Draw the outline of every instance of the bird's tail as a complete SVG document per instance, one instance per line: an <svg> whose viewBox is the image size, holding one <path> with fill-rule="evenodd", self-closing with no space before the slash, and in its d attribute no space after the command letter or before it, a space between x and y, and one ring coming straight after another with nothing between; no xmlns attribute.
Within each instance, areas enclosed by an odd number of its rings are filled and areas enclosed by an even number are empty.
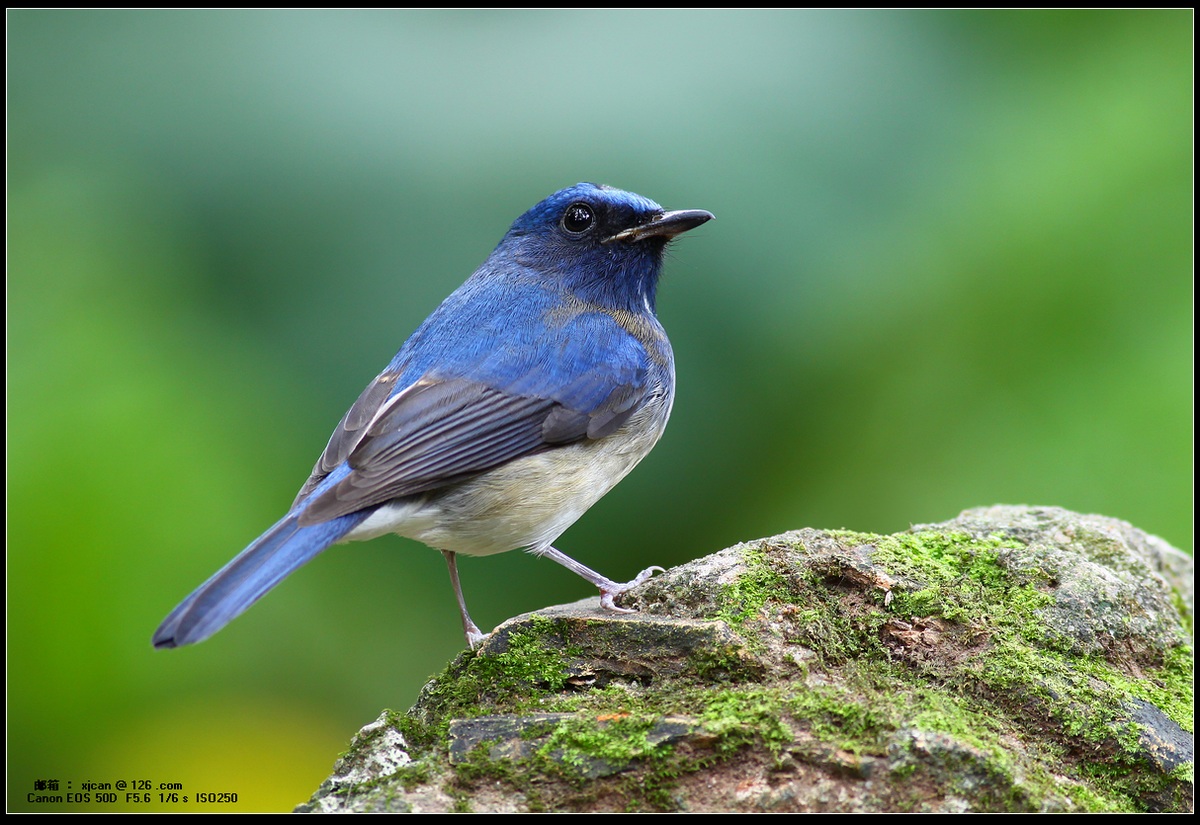
<svg viewBox="0 0 1200 825"><path fill-rule="evenodd" d="M171 648L199 642L209 637L242 613L290 574L314 558L325 549L342 538L368 515L370 511L351 514L314 525L299 526L298 515L294 510L278 522L192 593L166 617L153 636L153 645L157 648Z"/></svg>

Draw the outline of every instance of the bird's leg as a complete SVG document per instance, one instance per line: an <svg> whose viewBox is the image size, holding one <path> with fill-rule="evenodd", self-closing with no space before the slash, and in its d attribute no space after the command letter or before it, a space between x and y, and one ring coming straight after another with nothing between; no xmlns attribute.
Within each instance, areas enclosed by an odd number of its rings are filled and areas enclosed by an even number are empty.
<svg viewBox="0 0 1200 825"><path fill-rule="evenodd" d="M609 611L627 613L637 612L633 609L616 606L614 599L651 578L654 572L665 572L663 567L653 566L644 570L632 581L625 583L616 583L569 557L552 547L536 551L537 555L545 556L555 561L596 586L600 591L600 599L601 607Z"/></svg>
<svg viewBox="0 0 1200 825"><path fill-rule="evenodd" d="M452 584L459 605L464 634L469 648L474 649L486 636L479 629L470 618L462 591L457 569L456 553L442 550L442 553L447 563Z"/></svg>

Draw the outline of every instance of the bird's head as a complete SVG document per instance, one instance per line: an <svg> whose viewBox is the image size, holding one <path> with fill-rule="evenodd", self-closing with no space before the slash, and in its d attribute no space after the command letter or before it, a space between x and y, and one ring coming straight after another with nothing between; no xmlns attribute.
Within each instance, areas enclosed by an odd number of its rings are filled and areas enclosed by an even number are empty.
<svg viewBox="0 0 1200 825"><path fill-rule="evenodd" d="M671 239L710 220L714 215L704 210L665 211L659 204L639 195L602 185L581 183L552 194L516 220L495 252L508 256L537 277L554 279L557 285L589 301L637 312L654 312L655 293L665 247Z"/></svg>

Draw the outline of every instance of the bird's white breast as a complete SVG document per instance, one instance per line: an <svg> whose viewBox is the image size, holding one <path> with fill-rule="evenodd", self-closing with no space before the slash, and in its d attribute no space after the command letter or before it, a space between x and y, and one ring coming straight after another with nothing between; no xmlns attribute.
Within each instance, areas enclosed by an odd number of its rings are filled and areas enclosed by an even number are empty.
<svg viewBox="0 0 1200 825"><path fill-rule="evenodd" d="M673 401L673 389L668 385L636 412L622 428L608 437L593 441L586 440L515 460L467 481L424 494L402 498L381 506L343 540L364 540L391 533L415 539L437 549L469 555L487 555L524 547L536 552L547 547L638 464L647 455L663 433Z"/></svg>

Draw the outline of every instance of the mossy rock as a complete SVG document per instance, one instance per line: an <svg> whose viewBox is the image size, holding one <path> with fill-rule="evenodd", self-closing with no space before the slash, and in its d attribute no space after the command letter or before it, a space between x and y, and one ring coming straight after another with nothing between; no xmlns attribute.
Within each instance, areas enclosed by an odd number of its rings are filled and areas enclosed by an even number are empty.
<svg viewBox="0 0 1200 825"><path fill-rule="evenodd" d="M361 732L304 811L1191 811L1193 794L1193 570L1191 558L1121 521L1052 508L994 507L890 536L806 529L736 546L666 572L624 598L638 614L604 614L593 599L511 619L430 682L408 714L387 712Z"/></svg>

